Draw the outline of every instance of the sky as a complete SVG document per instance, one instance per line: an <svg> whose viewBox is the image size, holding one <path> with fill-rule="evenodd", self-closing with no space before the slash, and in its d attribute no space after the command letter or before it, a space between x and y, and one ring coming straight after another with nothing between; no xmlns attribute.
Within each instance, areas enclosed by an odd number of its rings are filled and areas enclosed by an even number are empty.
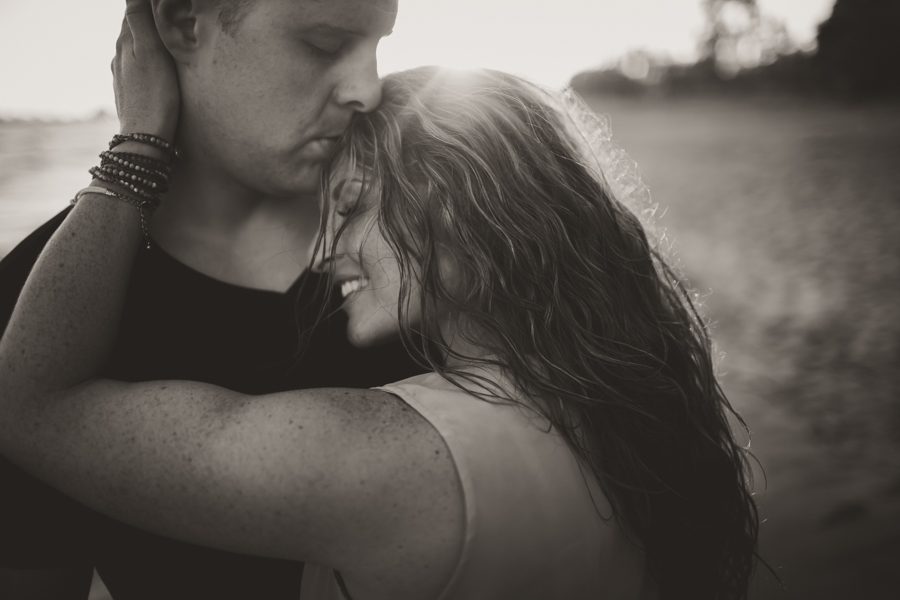
<svg viewBox="0 0 900 600"><path fill-rule="evenodd" d="M704 27L702 0L400 0L400 11L393 35L381 42L378 67L382 74L424 64L439 64L454 67L489 67L524 75L548 85L563 86L576 72L608 64L629 51L640 49L667 55L680 62L696 59L697 43ZM109 65L121 24L123 0L0 0L0 117L82 118L103 109L115 112ZM814 39L817 24L829 16L834 0L757 0L762 12L784 21L795 41L806 46Z"/></svg>

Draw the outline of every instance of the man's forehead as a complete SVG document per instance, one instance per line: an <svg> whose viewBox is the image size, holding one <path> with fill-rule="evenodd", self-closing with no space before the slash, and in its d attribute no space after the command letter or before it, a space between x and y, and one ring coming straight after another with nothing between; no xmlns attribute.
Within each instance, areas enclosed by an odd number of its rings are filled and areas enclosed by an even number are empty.
<svg viewBox="0 0 900 600"><path fill-rule="evenodd" d="M309 23L322 23L336 27L349 29L362 34L380 33L382 35L389 33L393 27L398 8L398 0L293 0L292 4L296 7L296 14L301 21Z"/></svg>

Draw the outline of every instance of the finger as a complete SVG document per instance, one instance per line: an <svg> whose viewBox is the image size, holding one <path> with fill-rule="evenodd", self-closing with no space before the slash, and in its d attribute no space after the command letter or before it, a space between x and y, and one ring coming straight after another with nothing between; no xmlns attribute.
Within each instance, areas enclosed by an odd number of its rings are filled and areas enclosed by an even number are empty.
<svg viewBox="0 0 900 600"><path fill-rule="evenodd" d="M162 40L160 39L152 12L140 12L136 13L126 14L126 18L135 47L139 49L144 48L148 50L159 50L163 45Z"/></svg>
<svg viewBox="0 0 900 600"><path fill-rule="evenodd" d="M126 15L144 12L148 12L152 14L152 8L150 0L126 0L126 9L125 13Z"/></svg>
<svg viewBox="0 0 900 600"><path fill-rule="evenodd" d="M119 36L117 38L116 43L116 47L117 53L120 49L122 44L125 37L131 35L131 31L126 18L123 18L122 25Z"/></svg>
<svg viewBox="0 0 900 600"><path fill-rule="evenodd" d="M126 20L124 18L122 28L119 36L116 41L116 53L113 60L114 70L116 64L122 60L125 55L132 56L134 51L134 42L131 29Z"/></svg>
<svg viewBox="0 0 900 600"><path fill-rule="evenodd" d="M131 31L135 46L141 46L145 45L146 41L156 41L152 39L157 37L155 22L153 16L152 5L150 0L126 0L126 4L125 19Z"/></svg>

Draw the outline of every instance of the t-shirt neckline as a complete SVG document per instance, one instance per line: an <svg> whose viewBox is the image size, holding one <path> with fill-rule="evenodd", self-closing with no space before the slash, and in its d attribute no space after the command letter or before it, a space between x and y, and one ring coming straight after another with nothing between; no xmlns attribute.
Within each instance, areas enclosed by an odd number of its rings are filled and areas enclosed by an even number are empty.
<svg viewBox="0 0 900 600"><path fill-rule="evenodd" d="M220 280L196 269L178 259L169 253L151 237L149 241L150 245L150 252L154 253L171 263L180 269L188 272L210 283L250 293L267 294L283 297L295 296L298 288L311 274L309 268L304 268L298 276L288 288L283 291L271 290L246 286Z"/></svg>

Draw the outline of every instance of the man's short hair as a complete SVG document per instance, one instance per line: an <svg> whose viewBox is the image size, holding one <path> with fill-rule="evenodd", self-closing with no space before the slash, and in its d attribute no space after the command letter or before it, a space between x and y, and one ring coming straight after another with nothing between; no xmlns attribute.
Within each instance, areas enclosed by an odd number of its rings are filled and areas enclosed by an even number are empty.
<svg viewBox="0 0 900 600"><path fill-rule="evenodd" d="M257 0L217 0L220 6L220 10L217 21L222 31L229 35L233 35L239 28L244 18L250 11Z"/></svg>

